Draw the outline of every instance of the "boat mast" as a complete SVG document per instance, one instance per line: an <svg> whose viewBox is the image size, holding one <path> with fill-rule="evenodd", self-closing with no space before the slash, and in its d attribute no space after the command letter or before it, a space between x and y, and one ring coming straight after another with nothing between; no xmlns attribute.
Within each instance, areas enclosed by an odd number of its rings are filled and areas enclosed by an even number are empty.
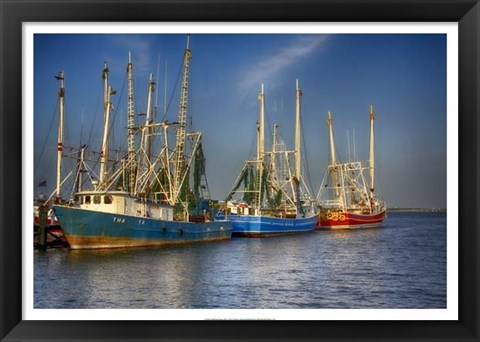
<svg viewBox="0 0 480 342"><path fill-rule="evenodd" d="M84 153L86 146L87 145L82 145L80 148L79 155L79 159L77 171L77 177L76 192L81 192L82 190L83 181L84 165Z"/></svg>
<svg viewBox="0 0 480 342"><path fill-rule="evenodd" d="M257 156L257 160L262 160L264 156L265 148L264 130L265 125L264 123L265 109L265 105L264 101L265 97L264 90L264 84L262 83L261 87L261 91L258 96L258 98L260 105L260 113L259 118L258 137Z"/></svg>
<svg viewBox="0 0 480 342"><path fill-rule="evenodd" d="M112 87L108 83L108 70L106 62L102 75L104 82L104 90L107 90L104 94L104 101L105 99L104 108L104 131L103 135L101 155L100 166L99 184L103 185L106 180L108 176L108 164L109 136L109 129L110 113L112 105L111 100L110 102L111 96L116 92L112 90Z"/></svg>
<svg viewBox="0 0 480 342"><path fill-rule="evenodd" d="M277 130L279 126L276 122L274 125L273 133L272 152L275 153L276 153L277 137Z"/></svg>
<svg viewBox="0 0 480 342"><path fill-rule="evenodd" d="M184 153L186 137L187 112L188 98L189 65L190 60L192 56L189 47L189 35L187 35L187 43L184 55L183 66L183 74L179 108L178 119L178 124L176 134L176 146L175 150L176 154L174 175L173 194L173 201L177 202L181 190L180 186L184 169Z"/></svg>
<svg viewBox="0 0 480 342"><path fill-rule="evenodd" d="M127 107L128 122L127 123L128 132L127 139L128 148L129 170L129 192L134 194L135 186L135 180L136 166L134 161L135 155L135 119L134 98L133 75L133 67L131 59L131 52L129 52L129 61L127 67L128 90Z"/></svg>
<svg viewBox="0 0 480 342"><path fill-rule="evenodd" d="M258 189L256 203L259 209L261 204L262 190L263 159L265 150L264 139L265 126L264 122L265 110L265 102L264 85L262 82L261 87L261 92L259 93L258 98L260 104L259 123L258 125L257 140L257 191Z"/></svg>
<svg viewBox="0 0 480 342"><path fill-rule="evenodd" d="M108 101L108 76L109 70L107 66L107 62L105 60L104 62L104 68L102 74L102 78L104 82L103 86L104 104L104 114L105 116L106 105ZM105 121L105 117L104 115L104 119Z"/></svg>
<svg viewBox="0 0 480 342"><path fill-rule="evenodd" d="M64 112L64 98L65 94L64 83L64 72L60 71L56 79L60 81L59 98L59 126L58 130L57 153L57 166L56 189L56 197L55 202L58 203L60 202L61 180L62 159L63 145L63 134Z"/></svg>
<svg viewBox="0 0 480 342"><path fill-rule="evenodd" d="M297 78L296 83L296 114L295 137L295 175L296 179L300 182L301 176L301 124L300 120L301 110L300 99L302 95L302 91L299 87L299 83Z"/></svg>
<svg viewBox="0 0 480 342"><path fill-rule="evenodd" d="M150 127L148 126L153 123L152 114L152 94L154 91L154 87L155 83L153 80L153 76L154 75L150 74L148 92L147 105L146 120L146 124L147 128L144 143L144 149L146 152L147 158L149 162L151 158L151 136L152 132Z"/></svg>
<svg viewBox="0 0 480 342"><path fill-rule="evenodd" d="M333 184L333 188L335 189L335 194L338 199L339 195L338 182L338 177L337 173L338 171L335 166L336 166L337 162L336 157L336 151L333 130L333 124L332 120L331 113L329 110L328 113L327 125L329 129L329 134L330 156L330 164L331 180Z"/></svg>
<svg viewBox="0 0 480 342"><path fill-rule="evenodd" d="M370 196L373 197L374 191L374 173L375 165L374 161L375 157L374 152L374 120L375 116L374 112L373 105L370 105Z"/></svg>
<svg viewBox="0 0 480 342"><path fill-rule="evenodd" d="M330 165L335 165L336 163L336 157L334 141L333 130L332 120L330 111L328 111L328 113L327 126L329 127L329 131L330 151Z"/></svg>
<svg viewBox="0 0 480 342"><path fill-rule="evenodd" d="M270 162L270 167L273 177L272 181L276 184L278 180L277 169L276 164L277 156L276 158L277 148L277 130L279 126L276 122L274 125L273 131L272 148L272 152Z"/></svg>

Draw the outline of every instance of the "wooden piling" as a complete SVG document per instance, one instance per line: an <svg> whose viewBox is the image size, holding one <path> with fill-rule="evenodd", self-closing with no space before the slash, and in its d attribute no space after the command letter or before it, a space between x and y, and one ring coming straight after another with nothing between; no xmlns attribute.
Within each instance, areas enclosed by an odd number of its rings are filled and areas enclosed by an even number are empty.
<svg viewBox="0 0 480 342"><path fill-rule="evenodd" d="M39 208L39 221L38 242L38 248L45 251L47 248L47 232L46 232L48 224L47 219L48 214L48 210L45 206L41 205Z"/></svg>

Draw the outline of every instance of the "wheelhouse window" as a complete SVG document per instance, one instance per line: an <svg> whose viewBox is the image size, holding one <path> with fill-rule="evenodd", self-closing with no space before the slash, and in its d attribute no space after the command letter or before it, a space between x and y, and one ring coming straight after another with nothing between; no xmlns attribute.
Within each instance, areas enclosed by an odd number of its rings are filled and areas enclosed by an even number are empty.
<svg viewBox="0 0 480 342"><path fill-rule="evenodd" d="M114 201L113 200L112 196L108 195L106 196L104 196L104 204L110 204Z"/></svg>
<svg viewBox="0 0 480 342"><path fill-rule="evenodd" d="M85 204L90 204L91 202L91 196L85 196Z"/></svg>
<svg viewBox="0 0 480 342"><path fill-rule="evenodd" d="M100 204L101 202L101 196L94 196L94 200L93 198L94 204Z"/></svg>

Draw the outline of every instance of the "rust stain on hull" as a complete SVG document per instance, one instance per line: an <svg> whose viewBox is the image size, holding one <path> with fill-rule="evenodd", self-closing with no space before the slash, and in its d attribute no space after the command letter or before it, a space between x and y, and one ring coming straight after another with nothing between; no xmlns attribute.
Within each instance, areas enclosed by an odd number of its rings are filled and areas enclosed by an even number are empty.
<svg viewBox="0 0 480 342"><path fill-rule="evenodd" d="M67 237L71 249L93 249L114 248L137 247L151 247L166 246L182 244L187 244L197 242L207 242L214 241L229 240L230 236L213 237L194 239L177 240L143 239L139 238L137 239L118 237L113 237L97 236L93 237L73 236L69 235Z"/></svg>

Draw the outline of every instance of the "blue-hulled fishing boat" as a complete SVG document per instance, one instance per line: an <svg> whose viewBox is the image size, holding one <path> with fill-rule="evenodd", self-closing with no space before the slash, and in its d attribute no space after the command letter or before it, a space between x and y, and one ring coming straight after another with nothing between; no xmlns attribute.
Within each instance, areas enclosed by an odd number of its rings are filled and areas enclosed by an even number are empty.
<svg viewBox="0 0 480 342"><path fill-rule="evenodd" d="M317 218L315 201L311 195L303 179L301 172L301 144L300 101L301 93L297 79L296 92L296 106L295 151L286 151L284 143L279 141L277 134L278 125L274 125L272 151L265 151L264 123L265 119L265 99L263 83L259 95L260 111L257 132L257 154L255 159L246 161L243 168L225 202L224 212L218 218L226 218L232 222L233 236L258 237L291 234L312 231L314 230ZM296 165L294 170L289 166L292 164ZM293 164L290 160L293 156L295 160Z"/></svg>
<svg viewBox="0 0 480 342"><path fill-rule="evenodd" d="M128 192L114 191L84 191L76 194L79 204L71 206L58 205L54 207L55 213L62 223L70 248L77 249L158 246L192 242L230 239L231 235L231 224L227 221L211 221L205 219L199 222L190 222L186 220L174 219L175 207L160 202L146 201L133 197Z"/></svg>
<svg viewBox="0 0 480 342"><path fill-rule="evenodd" d="M226 220L214 220L207 206L197 204L206 202L208 192L200 132L187 131L187 123L189 64L191 54L188 37L183 62L183 72L178 119L175 123L164 122L155 123L153 117L152 94L154 90L153 78L150 74L145 124L140 127L135 125L135 118L133 82L133 67L130 55L127 70L128 87L127 110L127 141L128 149L122 159L113 162L109 159L110 113L112 109L111 95L115 94L108 80L108 69L106 63L102 76L104 84L104 127L98 180L92 181L89 190L83 187L85 175L90 169L85 162L83 151L80 155L76 173L77 189L68 204L54 205L54 211L62 226L71 249L109 248L154 246L229 239L232 233L231 222ZM169 148L168 139L169 129L172 125L175 129L175 148ZM155 137L163 141L158 151L154 151L152 141ZM189 187L190 171L194 172L194 186Z"/></svg>

